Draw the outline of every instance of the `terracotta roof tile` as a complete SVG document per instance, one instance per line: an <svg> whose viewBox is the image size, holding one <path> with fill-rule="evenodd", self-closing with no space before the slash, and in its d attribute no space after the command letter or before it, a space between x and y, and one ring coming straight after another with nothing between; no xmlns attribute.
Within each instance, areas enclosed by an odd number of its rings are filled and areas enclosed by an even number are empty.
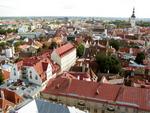
<svg viewBox="0 0 150 113"><path fill-rule="evenodd" d="M55 50L58 55L62 56L67 53L71 51L71 50L75 48L71 43L67 43L69 44L66 44L56 49Z"/></svg>
<svg viewBox="0 0 150 113"><path fill-rule="evenodd" d="M21 97L14 92L10 90L7 89L0 89L0 92L2 90L4 92L4 96L6 100L10 101L12 103L16 104L21 103L19 102L23 99Z"/></svg>

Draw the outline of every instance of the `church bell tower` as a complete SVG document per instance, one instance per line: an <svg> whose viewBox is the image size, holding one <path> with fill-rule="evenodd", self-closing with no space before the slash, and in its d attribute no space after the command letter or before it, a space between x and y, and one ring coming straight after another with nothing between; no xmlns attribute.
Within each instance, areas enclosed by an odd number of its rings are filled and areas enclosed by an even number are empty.
<svg viewBox="0 0 150 113"><path fill-rule="evenodd" d="M130 21L131 27L134 28L136 27L136 19L135 12L135 8L133 8L133 10Z"/></svg>

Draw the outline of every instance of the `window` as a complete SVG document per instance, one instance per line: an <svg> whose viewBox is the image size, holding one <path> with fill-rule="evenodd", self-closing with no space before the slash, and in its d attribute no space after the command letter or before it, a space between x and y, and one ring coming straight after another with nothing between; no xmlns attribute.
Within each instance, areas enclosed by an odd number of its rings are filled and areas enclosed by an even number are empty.
<svg viewBox="0 0 150 113"><path fill-rule="evenodd" d="M118 105L117 109L120 110L120 107Z"/></svg>
<svg viewBox="0 0 150 113"><path fill-rule="evenodd" d="M126 106L125 109L126 113L128 110L128 108Z"/></svg>
<svg viewBox="0 0 150 113"><path fill-rule="evenodd" d="M14 76L16 76L16 72L14 72Z"/></svg>
<svg viewBox="0 0 150 113"><path fill-rule="evenodd" d="M35 79L38 80L38 76L36 74Z"/></svg>
<svg viewBox="0 0 150 113"><path fill-rule="evenodd" d="M94 109L94 113L97 113L97 109Z"/></svg>
<svg viewBox="0 0 150 113"><path fill-rule="evenodd" d="M102 110L102 113L105 113L105 110Z"/></svg>
<svg viewBox="0 0 150 113"><path fill-rule="evenodd" d="M32 75L30 75L30 79L32 79Z"/></svg>

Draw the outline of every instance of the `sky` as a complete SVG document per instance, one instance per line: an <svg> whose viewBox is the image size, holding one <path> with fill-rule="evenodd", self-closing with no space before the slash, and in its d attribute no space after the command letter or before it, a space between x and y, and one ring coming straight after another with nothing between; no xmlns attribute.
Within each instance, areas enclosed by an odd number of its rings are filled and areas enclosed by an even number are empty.
<svg viewBox="0 0 150 113"><path fill-rule="evenodd" d="M136 17L141 18L150 18L150 12L149 14L150 9L149 4L150 6L150 0L0 0L0 16L87 16L106 17L130 17L132 13L133 7L135 7L135 13Z"/></svg>

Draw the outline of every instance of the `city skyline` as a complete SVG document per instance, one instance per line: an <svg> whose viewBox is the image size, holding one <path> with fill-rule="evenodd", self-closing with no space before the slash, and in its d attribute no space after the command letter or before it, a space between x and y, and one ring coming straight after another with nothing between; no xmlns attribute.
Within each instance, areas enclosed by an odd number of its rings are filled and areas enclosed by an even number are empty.
<svg viewBox="0 0 150 113"><path fill-rule="evenodd" d="M135 13L137 18L150 18L148 11L150 10L149 5L150 2L147 0L112 0L114 1L106 0L93 0L95 1L89 0L88 1L82 0L83 1L77 0L55 0L51 1L47 0L37 0L39 1L33 0L32 1L26 0L27 1L23 0L0 0L0 16L86 16L107 17L127 17L131 16L133 7L135 7Z"/></svg>

